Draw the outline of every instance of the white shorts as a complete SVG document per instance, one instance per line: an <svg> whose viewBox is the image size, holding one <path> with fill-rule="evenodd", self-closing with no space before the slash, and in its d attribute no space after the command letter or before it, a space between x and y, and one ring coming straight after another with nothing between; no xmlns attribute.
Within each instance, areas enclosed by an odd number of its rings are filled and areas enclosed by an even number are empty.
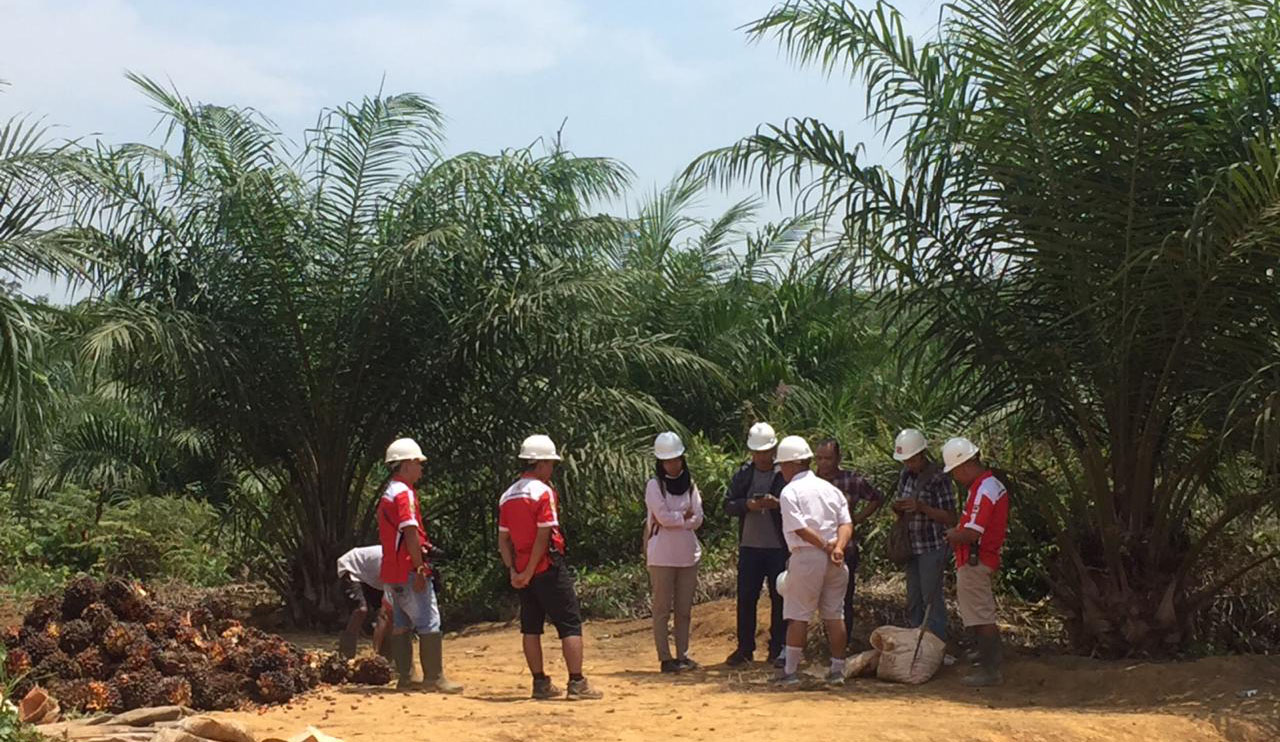
<svg viewBox="0 0 1280 742"><path fill-rule="evenodd" d="M786 620L811 621L816 611L825 620L843 620L843 601L849 577L847 567L842 564L834 564L823 550L810 547L801 547L792 552L788 561L783 613Z"/></svg>

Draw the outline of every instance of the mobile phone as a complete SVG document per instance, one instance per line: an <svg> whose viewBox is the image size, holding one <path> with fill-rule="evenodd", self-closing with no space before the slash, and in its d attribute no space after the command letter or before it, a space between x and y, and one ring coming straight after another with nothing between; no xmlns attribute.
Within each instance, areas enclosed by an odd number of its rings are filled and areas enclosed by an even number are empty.
<svg viewBox="0 0 1280 742"><path fill-rule="evenodd" d="M768 496L768 493L755 493L750 496L750 499L761 499Z"/></svg>

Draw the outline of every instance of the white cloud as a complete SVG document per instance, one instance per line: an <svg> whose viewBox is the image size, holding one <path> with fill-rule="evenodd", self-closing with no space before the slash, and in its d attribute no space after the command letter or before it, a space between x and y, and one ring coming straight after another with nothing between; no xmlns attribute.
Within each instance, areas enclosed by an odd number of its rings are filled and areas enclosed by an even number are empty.
<svg viewBox="0 0 1280 742"><path fill-rule="evenodd" d="M93 110L125 104L137 107L139 95L124 78L124 71L135 71L163 80L170 77L188 97L258 106L278 111L292 111L311 106L317 92L299 81L274 72L259 56L242 49L204 39L179 37L148 23L132 6L120 0L79 0L54 4L27 0L0 0L0 14L8 26L0 68L0 75L13 83L13 102L23 104L21 110L55 113L62 108Z"/></svg>

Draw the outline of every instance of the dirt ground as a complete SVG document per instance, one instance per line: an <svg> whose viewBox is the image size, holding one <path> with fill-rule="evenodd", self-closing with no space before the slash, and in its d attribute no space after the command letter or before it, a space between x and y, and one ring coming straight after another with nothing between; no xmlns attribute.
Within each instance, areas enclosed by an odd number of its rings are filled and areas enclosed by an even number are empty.
<svg viewBox="0 0 1280 742"><path fill-rule="evenodd" d="M1160 740L1258 742L1280 740L1280 657L1237 656L1178 663L1104 662L1079 657L1014 655L1007 662L1004 687L971 691L959 684L959 667L946 668L931 682L915 688L860 678L841 689L787 692L770 690L767 668L733 671L720 664L732 649L733 607L724 601L695 607L692 654L706 669L677 677L658 674L649 621L593 621L586 626L587 674L607 695L601 702L531 701L516 626L478 625L446 640L448 674L467 685L461 698L385 689L324 688L281 708L224 715L244 722L262 736L288 737L311 725L350 742L516 740L562 738L630 742L653 739L708 740L856 739L866 742L913 742L944 739L953 742L1028 742ZM565 671L552 633L544 639L551 674L563 688ZM294 636L301 644L332 649L333 638ZM1245 690L1257 690L1251 698L1240 697ZM824 668L810 665L809 672L819 674Z"/></svg>

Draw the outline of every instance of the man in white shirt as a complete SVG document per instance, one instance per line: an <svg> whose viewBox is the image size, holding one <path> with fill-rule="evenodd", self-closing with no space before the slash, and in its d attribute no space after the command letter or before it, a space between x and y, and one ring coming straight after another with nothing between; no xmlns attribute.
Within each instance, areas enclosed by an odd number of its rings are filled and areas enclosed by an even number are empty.
<svg viewBox="0 0 1280 742"><path fill-rule="evenodd" d="M351 612L348 624L340 639L339 645L342 656L349 658L355 657L359 633L371 610L379 612L373 637L374 651L380 653L388 626L386 611L382 610L385 599L383 593L384 586L380 578L382 550L380 545L353 548L337 559L337 573Z"/></svg>
<svg viewBox="0 0 1280 742"><path fill-rule="evenodd" d="M780 503L783 531L790 555L784 589L784 617L788 621L784 667L775 680L781 687L797 687L800 683L798 670L807 636L808 625L816 611L824 622L832 660L826 682L833 685L843 685L847 637L843 621L843 600L849 577L844 560L844 550L854 534L846 497L839 489L809 470L814 455L806 441L798 436L788 436L779 443L775 460L787 484L781 492Z"/></svg>

